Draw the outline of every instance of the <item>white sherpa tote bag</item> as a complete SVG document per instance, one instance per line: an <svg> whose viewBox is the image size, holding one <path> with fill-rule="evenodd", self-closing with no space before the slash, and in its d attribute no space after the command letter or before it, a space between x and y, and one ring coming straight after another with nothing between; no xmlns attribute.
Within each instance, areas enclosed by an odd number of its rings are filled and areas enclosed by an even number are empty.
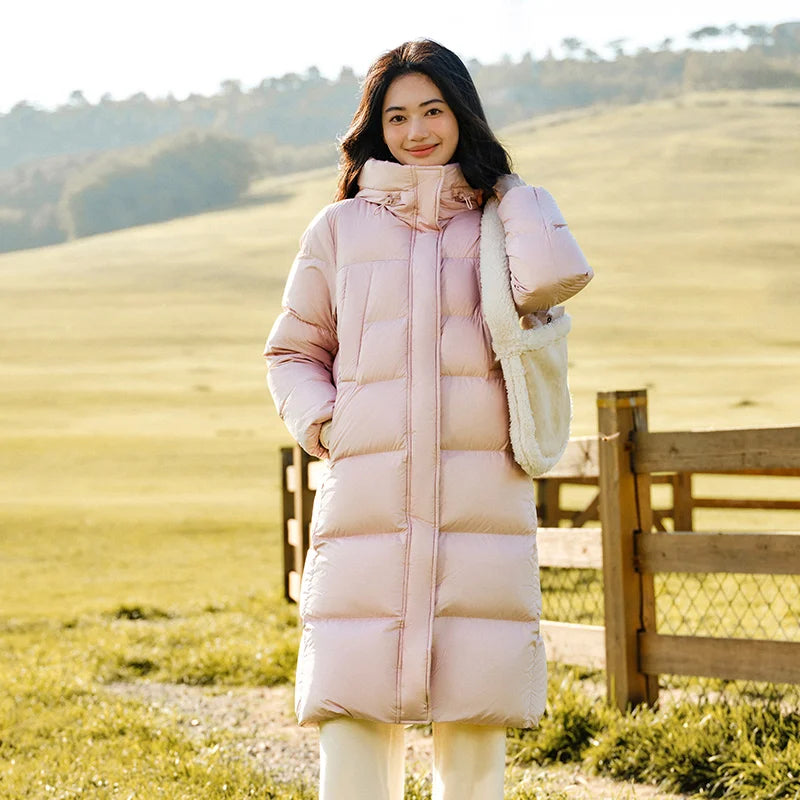
<svg viewBox="0 0 800 800"><path fill-rule="evenodd" d="M493 350L501 364L507 392L510 420L510 438L515 459L530 476L536 477L546 473L559 461L569 440L572 406L567 377L567 336L571 327L571 318L565 313L538 327L523 329L513 300L505 243L505 232L497 211L498 199L490 198L484 207L481 225L480 258L480 275L483 313L491 336Z"/></svg>

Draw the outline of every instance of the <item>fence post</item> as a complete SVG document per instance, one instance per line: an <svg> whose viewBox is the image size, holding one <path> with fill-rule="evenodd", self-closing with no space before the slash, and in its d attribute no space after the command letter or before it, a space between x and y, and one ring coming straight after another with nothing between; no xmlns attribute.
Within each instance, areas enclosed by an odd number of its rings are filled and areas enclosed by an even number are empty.
<svg viewBox="0 0 800 800"><path fill-rule="evenodd" d="M541 527L559 527L561 518L560 497L560 490L561 482L559 479L547 478L536 479L538 507L539 523Z"/></svg>
<svg viewBox="0 0 800 800"><path fill-rule="evenodd" d="M296 537L297 541L294 552L294 570L299 580L302 576L303 569L310 542L310 524L314 499L314 491L309 488L309 464L312 459L299 445L295 443L293 450L294 484L294 517L297 532ZM297 586L297 595L299 601L299 586Z"/></svg>
<svg viewBox="0 0 800 800"><path fill-rule="evenodd" d="M646 390L599 392L597 396L599 437L600 507L603 548L603 567L608 699L622 709L645 702L652 704L657 700L658 686L657 676L648 676L639 671L638 635L641 630L655 630L655 613L652 575L643 575L636 571L635 556L635 533L640 530L651 532L652 516L649 475L634 475L632 464L634 431L647 431L647 399Z"/></svg>
<svg viewBox="0 0 800 800"><path fill-rule="evenodd" d="M294 528L294 502L293 489L289 481L289 469L293 462L293 448L287 447L280 448L281 466L282 511L283 521L283 562L284 596L287 601L296 601L293 590L291 574L294 568L295 557L293 532Z"/></svg>
<svg viewBox="0 0 800 800"><path fill-rule="evenodd" d="M693 506L692 483L692 473L684 472L677 472L672 479L673 503L673 523L675 531L693 531Z"/></svg>

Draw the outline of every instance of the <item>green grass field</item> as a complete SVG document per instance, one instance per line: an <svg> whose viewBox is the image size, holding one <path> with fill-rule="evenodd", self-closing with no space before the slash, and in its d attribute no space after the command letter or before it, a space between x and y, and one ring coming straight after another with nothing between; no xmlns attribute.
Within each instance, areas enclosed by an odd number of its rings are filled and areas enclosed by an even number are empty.
<svg viewBox="0 0 800 800"><path fill-rule="evenodd" d="M160 723L121 701L103 699L96 688L111 678L267 685L290 674L297 632L281 601L278 447L289 442L266 391L261 353L301 231L334 191L334 169L262 182L248 206L0 257L0 797L245 797L251 776L241 764L222 776L210 775L196 746L153 736ZM800 92L699 94L640 106L592 111L517 126L503 133L521 176L552 191L596 272L595 282L569 305L574 319L571 350L576 436L595 431L594 394L600 390L648 387L651 429L800 424L800 327L796 321L800 293ZM128 731L139 773L126 773L125 757L112 755ZM149 787L175 771L173 793L151 794ZM87 760L109 766L95 785ZM138 613L148 618L144 628L129 621Z"/></svg>

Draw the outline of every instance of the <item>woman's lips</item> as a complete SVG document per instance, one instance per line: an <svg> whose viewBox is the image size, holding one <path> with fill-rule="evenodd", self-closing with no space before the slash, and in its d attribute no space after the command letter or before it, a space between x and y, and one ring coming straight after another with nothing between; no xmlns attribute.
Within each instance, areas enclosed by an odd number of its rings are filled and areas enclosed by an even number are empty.
<svg viewBox="0 0 800 800"><path fill-rule="evenodd" d="M416 149L411 149L407 151L416 157L424 157L428 155L439 145L434 144L428 147Z"/></svg>

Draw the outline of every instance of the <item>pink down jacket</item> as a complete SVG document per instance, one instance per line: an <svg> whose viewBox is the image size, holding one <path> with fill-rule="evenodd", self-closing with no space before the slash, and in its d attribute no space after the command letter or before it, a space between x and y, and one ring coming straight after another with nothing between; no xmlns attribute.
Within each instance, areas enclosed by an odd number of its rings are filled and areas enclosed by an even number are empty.
<svg viewBox="0 0 800 800"><path fill-rule="evenodd" d="M301 725L343 716L395 723L442 721L532 727L544 711L547 665L539 627L541 606L536 540L536 511L532 482L511 457L507 404L500 364L495 360L481 309L479 274L480 211L477 193L467 185L458 165L419 167L372 160L361 170L358 196L325 207L305 231L285 289L282 311L267 341L268 383L279 413L293 436L308 452L327 460L329 468L316 496L301 591L302 634L296 680L296 712ZM544 189L521 185L508 190L498 207L506 232L515 301L525 314L527 288L537 285L537 272L556 259L586 263L551 196ZM329 420L327 450L320 441L320 427Z"/></svg>

